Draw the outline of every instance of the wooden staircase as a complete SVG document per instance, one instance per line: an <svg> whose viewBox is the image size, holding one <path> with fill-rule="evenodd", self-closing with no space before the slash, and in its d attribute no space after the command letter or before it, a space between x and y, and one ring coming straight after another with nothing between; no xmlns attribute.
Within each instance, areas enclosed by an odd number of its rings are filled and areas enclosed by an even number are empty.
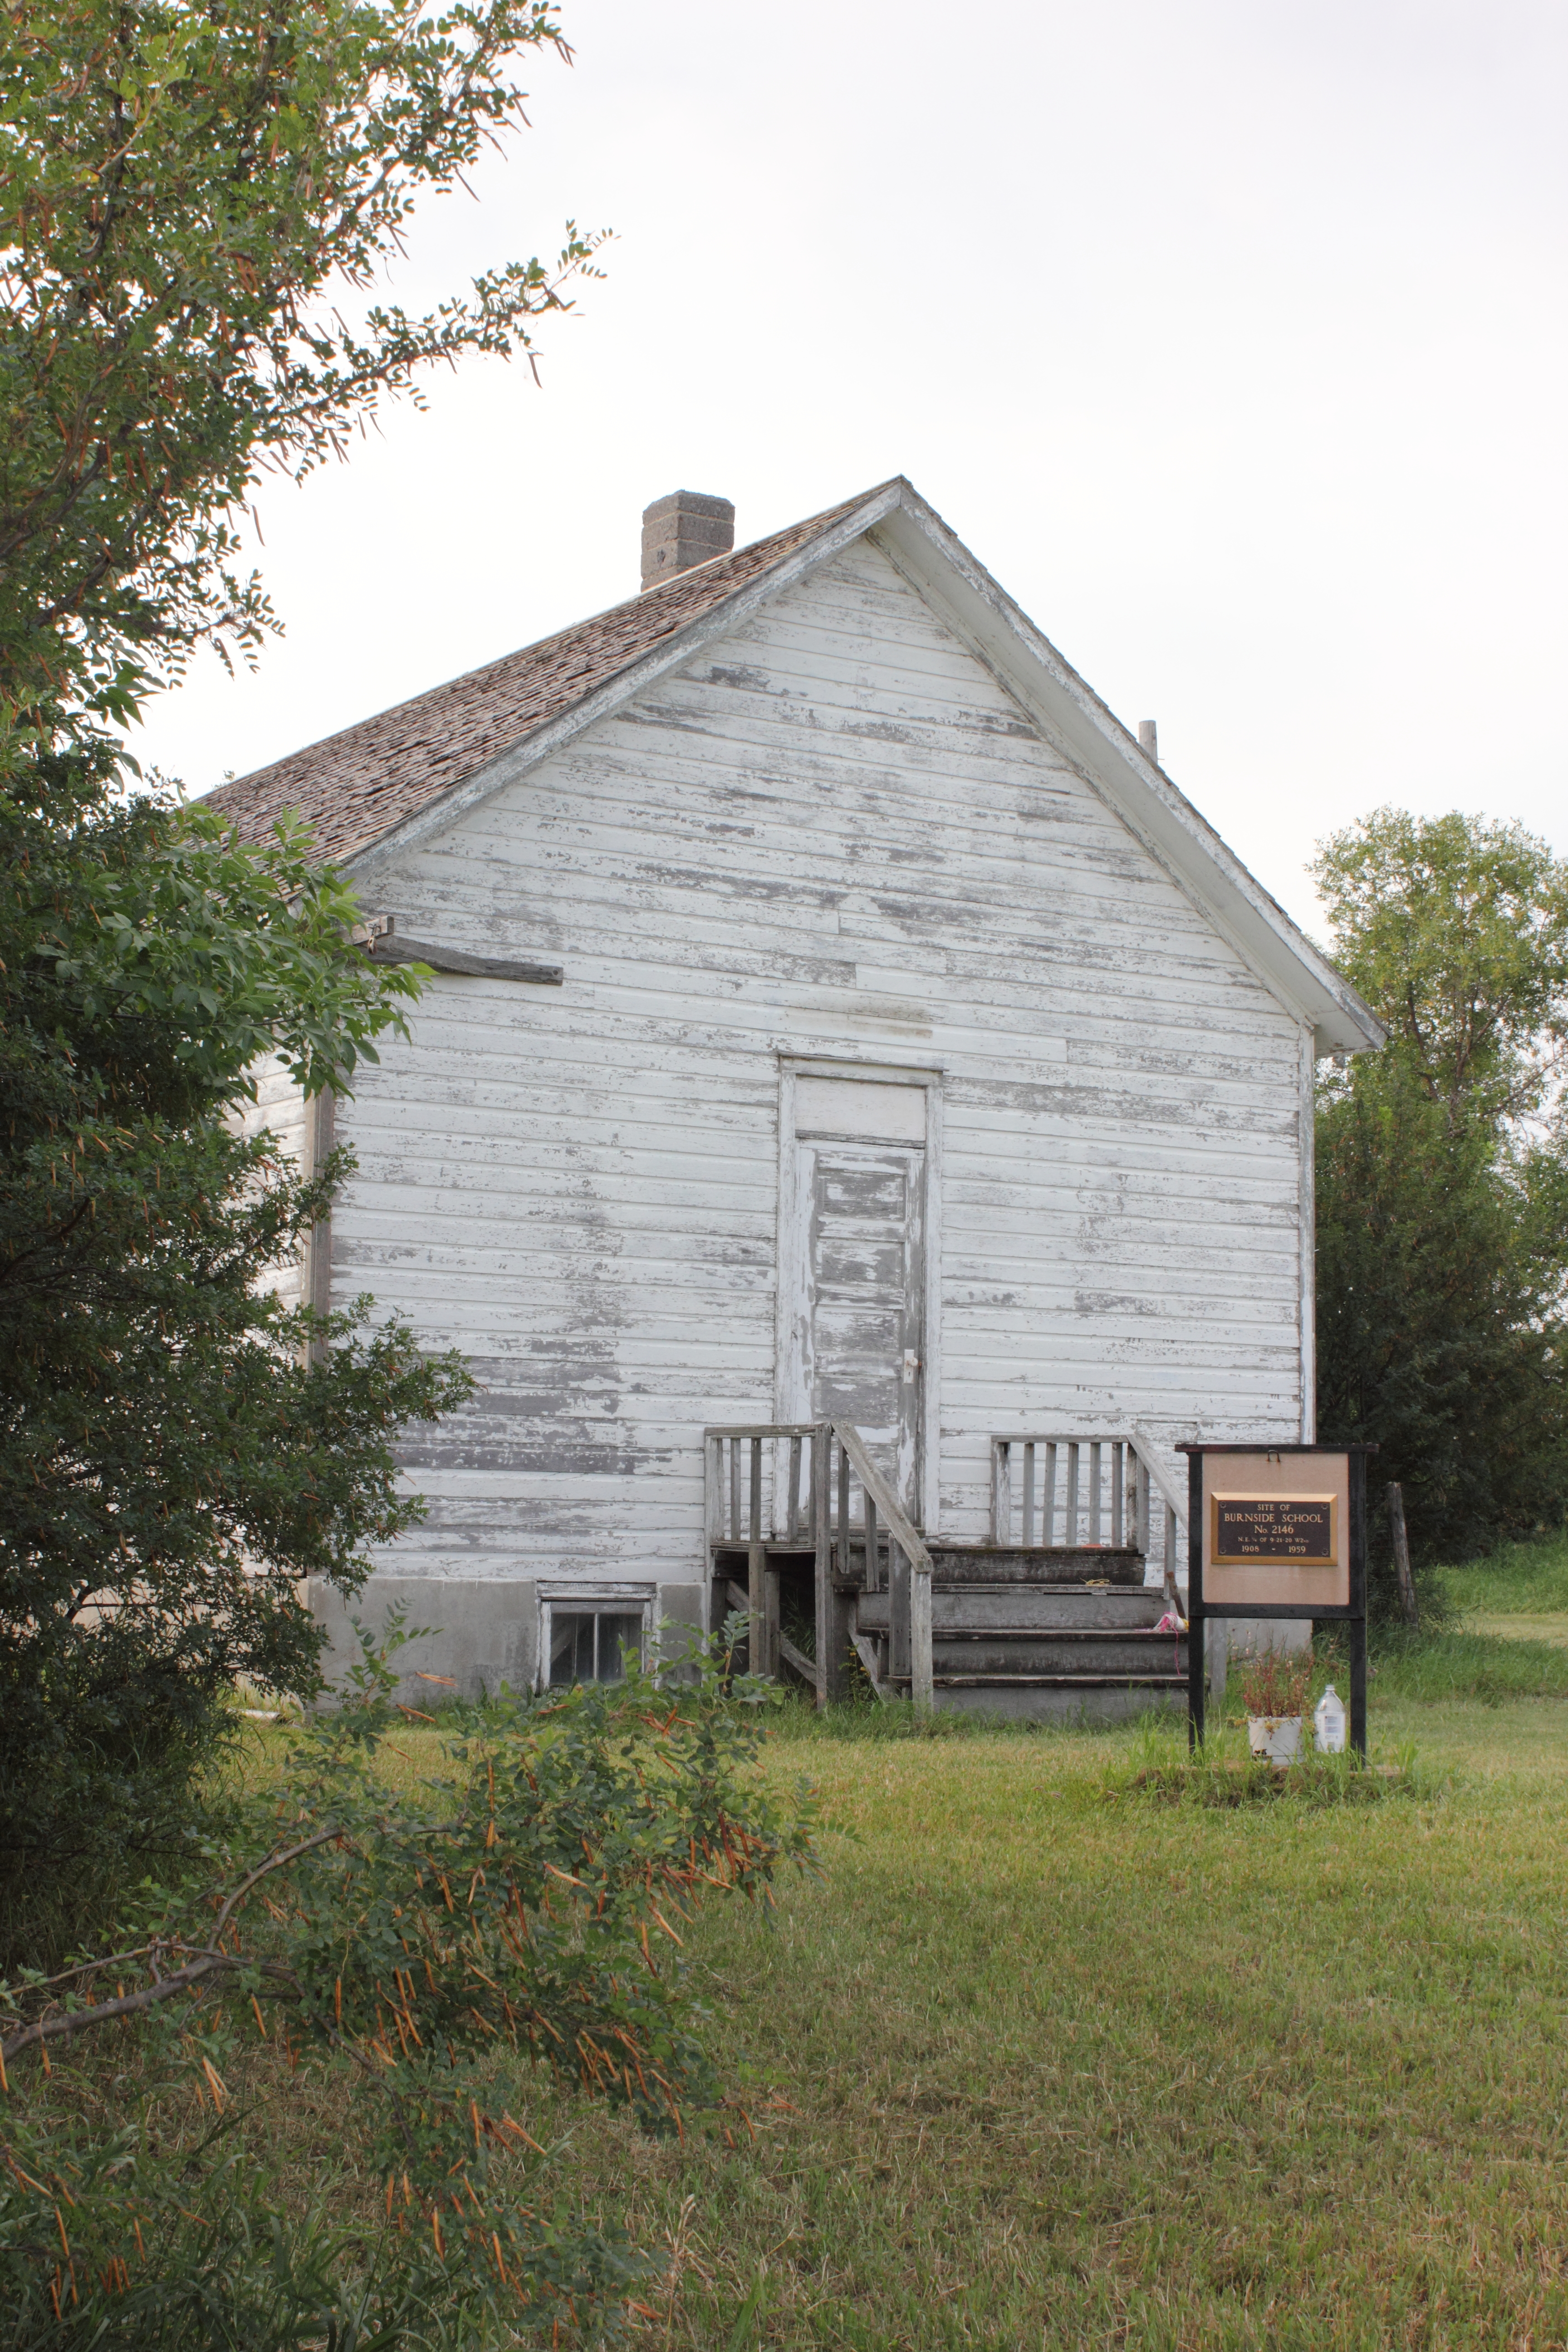
<svg viewBox="0 0 1568 2352"><path fill-rule="evenodd" d="M709 1549L716 1622L738 1608L750 1618L748 1645L758 1670L796 1677L823 1703L847 1696L858 1672L879 1699L910 1696L918 1707L977 1709L1033 1719L1116 1717L1184 1696L1187 1666L1185 1636L1155 1630L1178 1605L1174 1580L1175 1506L1133 1438L994 1441L992 1539L982 1543L925 1542L898 1505L858 1434L847 1423L712 1430L708 1433ZM1019 1495L1012 1495L1010 1452L1025 1447ZM1146 1581L1152 1551L1163 1572L1160 1584ZM1055 1489L1058 1465L1067 1482L1058 1506Z"/></svg>
<svg viewBox="0 0 1568 2352"><path fill-rule="evenodd" d="M1036 1717L1090 1711L1100 1715L1137 1710L1160 1695L1184 1696L1186 1668L1185 1641L1153 1630L1167 1608L1161 1589L1145 1586L1143 1557L1133 1550L1035 1549L932 1544L932 1677L934 1703ZM885 1594L860 1596L860 1624L875 1635L887 1614Z"/></svg>

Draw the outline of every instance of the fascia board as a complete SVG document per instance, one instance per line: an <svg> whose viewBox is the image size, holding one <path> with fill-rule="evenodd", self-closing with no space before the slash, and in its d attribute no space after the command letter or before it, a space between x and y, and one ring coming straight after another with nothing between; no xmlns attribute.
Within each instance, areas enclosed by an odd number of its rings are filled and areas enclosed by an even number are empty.
<svg viewBox="0 0 1568 2352"><path fill-rule="evenodd" d="M677 632L546 725L519 738L482 768L342 864L355 880L366 878L391 859L447 828L468 810L520 779L600 719L611 715L710 644L722 637L757 608L862 536L893 509L908 485L897 481L882 487L855 510Z"/></svg>
<svg viewBox="0 0 1568 2352"><path fill-rule="evenodd" d="M1386 1034L1377 1018L1074 670L907 483L873 535L918 591L940 610L1004 688L1128 827L1291 1016L1312 1026L1319 1054L1379 1048Z"/></svg>

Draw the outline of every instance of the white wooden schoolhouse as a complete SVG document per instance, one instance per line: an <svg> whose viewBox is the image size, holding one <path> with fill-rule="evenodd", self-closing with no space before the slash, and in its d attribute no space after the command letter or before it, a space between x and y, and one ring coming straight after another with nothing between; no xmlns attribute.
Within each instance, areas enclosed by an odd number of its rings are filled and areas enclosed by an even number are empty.
<svg viewBox="0 0 1568 2352"><path fill-rule="evenodd" d="M309 1157L347 1141L359 1168L297 1278L319 1305L371 1291L436 1348L460 1347L482 1383L472 1404L405 1448L429 1518L386 1552L355 1614L399 1604L434 1633L413 1661L471 1688L616 1674L623 1647L748 1609L755 1661L832 1695L863 1675L879 1694L1034 1712L1142 1701L1181 1675L1180 1642L1156 1627L1184 1573L1183 1441L1313 1437L1312 1079L1315 1058L1381 1044L1376 1020L1160 769L1152 726L1130 733L902 478L738 551L727 501L679 492L647 510L639 595L220 789L210 802L252 839L293 809L358 885L371 952L434 968L411 1026L338 1102L304 1110L274 1078L261 1111Z"/></svg>

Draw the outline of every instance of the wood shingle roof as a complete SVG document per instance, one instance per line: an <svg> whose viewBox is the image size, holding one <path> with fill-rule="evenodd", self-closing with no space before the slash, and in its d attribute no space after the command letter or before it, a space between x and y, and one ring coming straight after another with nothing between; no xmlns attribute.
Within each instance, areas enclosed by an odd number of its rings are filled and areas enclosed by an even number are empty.
<svg viewBox="0 0 1568 2352"><path fill-rule="evenodd" d="M241 839L261 840L287 811L304 818L321 856L350 859L629 667L685 625L717 607L878 494L868 492L762 541L698 566L588 620L457 678L215 790L202 803L229 819Z"/></svg>

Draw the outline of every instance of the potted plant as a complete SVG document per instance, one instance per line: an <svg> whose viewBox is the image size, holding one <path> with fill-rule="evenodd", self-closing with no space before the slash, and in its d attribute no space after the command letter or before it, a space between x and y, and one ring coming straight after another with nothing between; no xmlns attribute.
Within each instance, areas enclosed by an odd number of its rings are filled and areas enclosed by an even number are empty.
<svg viewBox="0 0 1568 2352"><path fill-rule="evenodd" d="M1243 1664L1242 1696L1248 1719L1249 1744L1253 1755L1282 1767L1295 1761L1300 1749L1302 1718L1313 1675L1313 1657L1310 1645L1305 1651L1291 1653L1272 1649L1250 1654Z"/></svg>

